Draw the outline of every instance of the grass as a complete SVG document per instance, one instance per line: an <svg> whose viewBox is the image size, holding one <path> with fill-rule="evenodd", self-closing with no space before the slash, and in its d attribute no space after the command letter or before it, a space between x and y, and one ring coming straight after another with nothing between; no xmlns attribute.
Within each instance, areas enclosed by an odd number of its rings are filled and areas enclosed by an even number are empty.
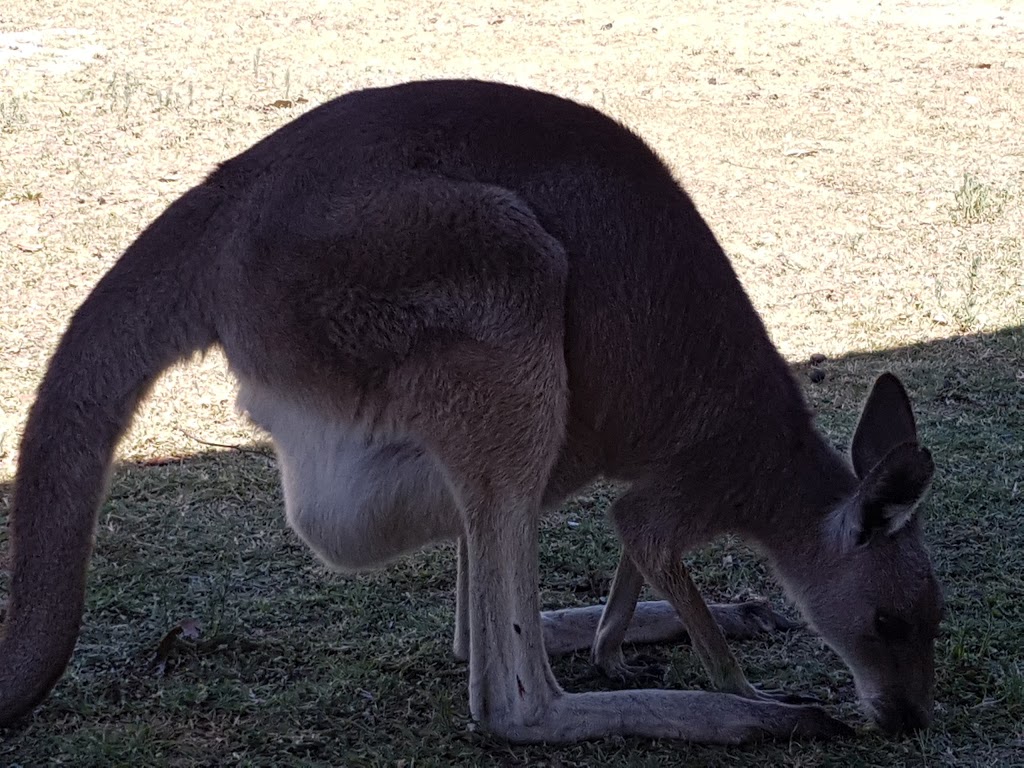
<svg viewBox="0 0 1024 768"><path fill-rule="evenodd" d="M961 184L954 194L955 205L953 211L953 217L955 222L963 224L970 224L997 216L1002 212L1004 204L1003 195L994 190L971 174L965 173Z"/></svg>
<svg viewBox="0 0 1024 768"><path fill-rule="evenodd" d="M729 765L758 762L801 765L1008 765L1020 762L1024 697L1021 656L1024 525L1019 515L1024 457L1024 412L1018 407L1024 331L1016 329L828 360L824 382L810 385L805 364L794 365L826 429L840 446L847 442L867 380L883 368L899 370L914 393L924 440L936 450L941 473L925 513L938 569L946 590L950 613L939 644L938 721L918 740L888 741L865 727L856 740L831 744L791 743L727 749L619 739L560 748L509 747L467 729L464 667L450 658L454 554L448 545L406 559L387 571L353 578L328 574L284 527L274 458L260 451L205 451L157 465L122 464L101 516L88 613L72 671L28 726L8 735L0 759L67 760L77 765L123 764L408 765ZM591 603L605 592L617 552L602 515L612 495L599 485L545 523L542 580L546 607ZM850 677L812 635L799 631L734 645L753 679L819 695L843 717L858 723ZM783 605L777 587L748 549L730 539L693 555L694 572L711 600L730 600L752 591ZM642 649L669 668L668 687L692 687L706 684L699 666L685 645ZM556 660L556 672L571 691L598 688L584 654ZM198 639L175 642L162 675L153 664L162 639L177 623L191 618L202 626Z"/></svg>
<svg viewBox="0 0 1024 768"><path fill-rule="evenodd" d="M327 573L284 526L276 468L259 435L232 413L233 384L216 353L164 376L126 438L100 522L84 627L71 669L29 723L0 735L0 765L237 765L855 766L1024 765L1024 255L1023 94L1016 51L1024 44L1022 15L935 2L923 7L791 4L650 2L627 10L613 3L444 7L356 1L340 11L254 2L181 4L151 1L116 15L95 0L22 4L0 19L0 33L47 29L36 57L0 60L0 339L0 514L8 509L18 436L47 357L74 307L144 224L217 163L304 110L348 88L427 76L474 75L539 86L598 105L642 132L675 169L711 222L829 434L845 446L872 376L891 368L906 380L940 473L923 513L950 610L939 645L937 722L919 739L886 740L857 714L850 675L818 640L803 630L733 645L752 681L815 694L860 732L842 743L771 743L736 750L622 738L556 748L510 747L468 728L465 668L450 657L454 559L448 546L417 554L382 572L350 578ZM598 485L544 523L541 584L546 608L591 603L605 593L618 551L603 516L611 491ZM692 555L695 577L710 600L729 600L751 592L785 604L762 563L738 542L727 539ZM704 687L704 675L686 645L642 649L670 668L667 687ZM556 673L569 690L600 688L583 654L556 660ZM826 354L821 382L810 380L812 353ZM165 640L184 621L200 630Z"/></svg>
<svg viewBox="0 0 1024 768"><path fill-rule="evenodd" d="M0 131L7 132L12 132L22 124L26 119L22 113L20 107L20 103L17 97L11 96L0 100Z"/></svg>

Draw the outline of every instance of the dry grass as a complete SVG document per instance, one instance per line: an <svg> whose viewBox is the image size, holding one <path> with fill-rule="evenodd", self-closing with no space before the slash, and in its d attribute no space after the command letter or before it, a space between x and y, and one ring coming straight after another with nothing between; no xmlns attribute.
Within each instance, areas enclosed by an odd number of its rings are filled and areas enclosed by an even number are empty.
<svg viewBox="0 0 1024 768"><path fill-rule="evenodd" d="M845 439L870 376L890 365L908 378L944 472L930 508L932 538L954 611L941 656L939 722L919 741L891 743L869 734L848 745L779 745L753 750L709 750L637 741L600 743L558 750L511 749L465 732L464 671L447 657L452 566L447 550L424 554L380 575L353 580L325 575L283 528L273 463L255 454L205 453L205 442L247 445L255 434L232 413L233 385L216 354L164 377L121 449L124 461L102 519L87 625L72 672L27 728L6 737L0 756L19 764L401 764L743 764L1024 764L1022 646L1024 437L1024 15L1010 3L896 2L650 2L627 8L613 2L482 3L148 2L128 10L89 0L6 5L0 13L0 496L6 506L18 437L43 365L73 309L141 227L214 165L306 109L352 87L434 76L478 76L537 86L597 105L638 130L667 158L716 229L783 352L798 361L817 351L832 357L825 382L807 388L826 426ZM545 600L553 606L591 599L615 561L596 494L565 510L584 521L570 533L554 521L545 540ZM752 678L815 689L853 718L848 677L815 640L801 634L742 647ZM778 596L748 552L728 542L698 556L704 588L720 598L747 586ZM149 675L144 660L169 625L201 614L207 640L184 646L178 668L166 679ZM685 649L662 649L677 686L703 684ZM571 687L589 686L583 658L559 662L559 673ZM136 464L166 456L191 458L154 469Z"/></svg>

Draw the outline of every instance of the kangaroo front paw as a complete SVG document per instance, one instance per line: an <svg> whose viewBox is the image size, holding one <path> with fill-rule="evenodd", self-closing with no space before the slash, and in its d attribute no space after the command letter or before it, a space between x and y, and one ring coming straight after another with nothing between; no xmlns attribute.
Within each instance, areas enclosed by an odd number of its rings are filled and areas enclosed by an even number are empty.
<svg viewBox="0 0 1024 768"><path fill-rule="evenodd" d="M796 705L809 704L822 704L821 699L812 696L808 696L770 689L763 689L753 686L754 698L760 701L764 701Z"/></svg>
<svg viewBox="0 0 1024 768"><path fill-rule="evenodd" d="M821 700L814 697L777 690L759 688L748 681L738 664L732 663L727 667L712 671L712 682L716 689L722 692L737 695L747 699L763 702L795 705L814 704L822 704Z"/></svg>
<svg viewBox="0 0 1024 768"><path fill-rule="evenodd" d="M855 735L855 730L845 723L833 717L819 707L813 706L801 706L793 708L801 710L794 727L789 735L799 738L823 739L848 738ZM774 734L778 736L785 734Z"/></svg>
<svg viewBox="0 0 1024 768"><path fill-rule="evenodd" d="M634 663L628 663L619 649L616 653L610 654L602 658L592 655L592 664L599 673L606 678L617 683L626 684L637 687L660 684L664 682L667 671L666 667L645 656L638 656L633 659Z"/></svg>

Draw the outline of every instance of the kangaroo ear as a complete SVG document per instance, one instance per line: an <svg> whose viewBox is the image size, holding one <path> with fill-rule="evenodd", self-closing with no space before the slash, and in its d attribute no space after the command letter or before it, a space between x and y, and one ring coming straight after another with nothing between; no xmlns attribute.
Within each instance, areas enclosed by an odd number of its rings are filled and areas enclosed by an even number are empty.
<svg viewBox="0 0 1024 768"><path fill-rule="evenodd" d="M848 520L848 528L856 532L856 543L861 544L866 542L877 532L893 535L905 526L914 516L917 506L927 493L934 474L934 463L930 452L915 442L906 442L894 448L877 463L863 480L846 513L855 519Z"/></svg>
<svg viewBox="0 0 1024 768"><path fill-rule="evenodd" d="M856 475L863 480L895 447L908 442L917 442L917 431L911 404L904 387L896 376L887 372L877 379L863 408L851 445L851 457Z"/></svg>

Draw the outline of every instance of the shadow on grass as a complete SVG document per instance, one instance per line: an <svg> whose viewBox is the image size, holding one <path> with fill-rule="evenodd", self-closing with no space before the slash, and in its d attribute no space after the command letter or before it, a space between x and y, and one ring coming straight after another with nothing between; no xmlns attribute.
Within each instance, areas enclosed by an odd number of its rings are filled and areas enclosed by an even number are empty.
<svg viewBox="0 0 1024 768"><path fill-rule="evenodd" d="M723 765L762 760L774 765L1024 764L1024 327L877 352L852 354L816 365L826 376L815 384L805 362L793 366L826 432L845 447L871 381L885 369L899 374L912 394L923 440L934 452L939 472L925 508L927 531L950 611L939 647L937 723L917 740L888 741L866 728L857 739L835 744L769 744L736 750L619 738L559 748L509 747L468 729L465 668L450 655L454 566L450 544L411 556L384 571L352 577L327 573L284 526L276 465L268 450L212 451L176 460L120 465L100 517L85 623L72 668L32 719L0 740L0 759L28 765L60 760L81 764L447 765ZM612 493L601 485L568 504L543 525L542 584L547 607L591 603L605 591L619 550L602 517ZM814 692L841 716L857 723L852 686L840 662L806 631L735 644L751 679ZM695 574L710 599L731 599L748 589L781 603L781 594L756 557L738 542L726 540L694 554ZM643 649L670 669L667 686L704 687L703 674L685 646ZM556 660L556 673L571 690L597 687L583 653ZM183 619L200 623L198 637L160 643ZM6 511L10 483L0 487Z"/></svg>

